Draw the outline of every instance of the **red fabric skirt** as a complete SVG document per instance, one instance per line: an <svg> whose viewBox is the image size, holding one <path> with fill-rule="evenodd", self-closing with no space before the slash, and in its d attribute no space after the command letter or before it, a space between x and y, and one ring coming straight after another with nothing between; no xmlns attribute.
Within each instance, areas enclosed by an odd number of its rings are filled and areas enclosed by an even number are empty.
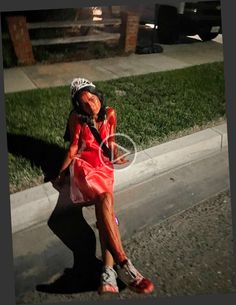
<svg viewBox="0 0 236 305"><path fill-rule="evenodd" d="M92 200L99 194L106 192L113 194L114 176L114 169L112 164L109 159L103 156L102 161L97 150L91 150L89 151L84 151L82 152L74 158L70 166L70 193L71 199L74 203L78 203L87 202Z"/></svg>

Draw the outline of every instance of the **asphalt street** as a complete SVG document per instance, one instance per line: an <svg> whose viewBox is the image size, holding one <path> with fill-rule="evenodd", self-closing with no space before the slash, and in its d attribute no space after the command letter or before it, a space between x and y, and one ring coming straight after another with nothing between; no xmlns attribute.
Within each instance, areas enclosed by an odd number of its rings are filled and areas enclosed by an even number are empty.
<svg viewBox="0 0 236 305"><path fill-rule="evenodd" d="M236 292L234 259L233 252L233 245L232 224L230 191L226 190L203 201L186 210L164 220L158 224L147 227L124 241L124 245L129 256L137 268L146 276L153 280L155 284L155 289L152 295L148 296L136 294L121 286L120 294L113 296L108 295L98 296L96 290L82 293L62 293L61 287L77 281L72 269L66 269L63 274L58 274L51 278L48 284L43 287L46 292L38 291L33 291L25 293L18 298L17 303L42 303L64 301L77 301L144 298L149 297L159 298L175 296L187 296Z"/></svg>

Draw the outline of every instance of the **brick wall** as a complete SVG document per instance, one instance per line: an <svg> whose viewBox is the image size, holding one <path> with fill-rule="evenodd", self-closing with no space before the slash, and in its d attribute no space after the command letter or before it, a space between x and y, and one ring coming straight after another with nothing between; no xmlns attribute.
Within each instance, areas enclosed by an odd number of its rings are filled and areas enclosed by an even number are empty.
<svg viewBox="0 0 236 305"><path fill-rule="evenodd" d="M27 26L26 19L24 16L8 16L7 19L8 26L9 32L18 61L19 64L30 65L35 63L31 43Z"/></svg>
<svg viewBox="0 0 236 305"><path fill-rule="evenodd" d="M121 13L122 23L122 41L124 48L125 53L134 53L136 49L138 32L139 28L139 16L136 14L132 12L123 12Z"/></svg>

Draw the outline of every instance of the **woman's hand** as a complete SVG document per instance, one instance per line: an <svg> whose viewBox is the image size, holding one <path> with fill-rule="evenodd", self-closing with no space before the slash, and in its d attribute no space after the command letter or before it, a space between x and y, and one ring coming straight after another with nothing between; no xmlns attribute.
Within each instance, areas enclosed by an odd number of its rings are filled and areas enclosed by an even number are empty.
<svg viewBox="0 0 236 305"><path fill-rule="evenodd" d="M55 179L51 181L54 188L58 190L60 190L62 187L65 181L65 173L63 172L59 174Z"/></svg>
<svg viewBox="0 0 236 305"><path fill-rule="evenodd" d="M121 165L129 162L129 160L123 157L116 157L114 162L112 163Z"/></svg>
<svg viewBox="0 0 236 305"><path fill-rule="evenodd" d="M121 156L118 149L118 145L115 143L114 139L110 139L109 146L110 150L111 149L113 156L113 164L120 164L118 165L124 164L129 162L129 160L124 158L124 157Z"/></svg>

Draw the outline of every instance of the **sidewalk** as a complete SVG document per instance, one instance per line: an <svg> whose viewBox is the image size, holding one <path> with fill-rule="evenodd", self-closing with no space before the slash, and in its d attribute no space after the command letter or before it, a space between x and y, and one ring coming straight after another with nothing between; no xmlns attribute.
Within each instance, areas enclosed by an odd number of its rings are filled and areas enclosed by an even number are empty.
<svg viewBox="0 0 236 305"><path fill-rule="evenodd" d="M70 84L71 80L76 77L82 77L87 78L92 81L103 81L123 77L150 73L189 67L195 65L220 61L223 61L223 47L222 43L216 41L202 42L196 40L196 42L184 44L170 45L163 45L163 53L143 55L132 54L128 56L89 60L85 61L62 63L46 65L39 64L31 66L4 69L4 81L5 93L15 92L40 88L45 88L66 85Z"/></svg>

